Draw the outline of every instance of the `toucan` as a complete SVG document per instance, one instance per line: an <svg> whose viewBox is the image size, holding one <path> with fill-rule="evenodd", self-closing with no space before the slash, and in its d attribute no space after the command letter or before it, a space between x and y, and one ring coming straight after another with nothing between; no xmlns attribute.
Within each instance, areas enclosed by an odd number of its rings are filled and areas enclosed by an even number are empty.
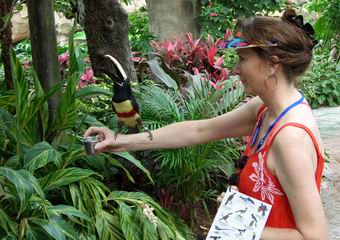
<svg viewBox="0 0 340 240"><path fill-rule="evenodd" d="M104 56L112 61L117 74L105 73L113 80L113 89L112 106L113 110L116 114L118 119L118 132L121 130L122 123L131 128L143 128L145 132L148 132L148 136L151 142L153 138L151 131L143 125L142 119L141 119L139 106L132 92L131 86L126 74L120 63L117 60L117 59L110 55L106 55ZM115 132L115 139L117 136L117 132Z"/></svg>

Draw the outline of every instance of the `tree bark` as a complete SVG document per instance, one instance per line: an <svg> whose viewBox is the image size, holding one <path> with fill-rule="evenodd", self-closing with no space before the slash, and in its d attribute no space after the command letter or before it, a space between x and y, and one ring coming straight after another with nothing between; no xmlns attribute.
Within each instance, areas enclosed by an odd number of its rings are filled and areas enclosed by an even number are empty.
<svg viewBox="0 0 340 240"><path fill-rule="evenodd" d="M27 0L27 4L29 20L29 25L31 41L32 51L33 66L35 70L44 90L47 91L56 84L61 81L61 79L57 57L57 49L55 25L54 17L53 4L53 0ZM53 123L56 118L61 92L60 90L50 98L48 102L49 108L49 123Z"/></svg>
<svg viewBox="0 0 340 240"><path fill-rule="evenodd" d="M3 20L5 16L11 13L11 9L13 2L13 0L1 0L0 7L0 29L3 29L0 33L0 40L2 48L1 55L4 67L5 78L6 84L7 89L13 89L13 83L11 66L10 61L9 49L11 48L12 44L12 25L10 20L9 19L7 23ZM7 25L5 26L6 23Z"/></svg>
<svg viewBox="0 0 340 240"><path fill-rule="evenodd" d="M186 33L191 32L194 38L197 39L200 37L200 27L196 19L200 15L201 9L201 1L193 0L146 0L147 7L149 15L149 20L150 30L159 40L173 38L175 34L181 35Z"/></svg>
<svg viewBox="0 0 340 240"><path fill-rule="evenodd" d="M116 73L111 61L104 57L105 53L111 55L119 61L126 72L129 80L133 81L137 80L136 73L130 60L131 54L128 38L128 33L130 25L128 19L128 15L117 0L103 0L99 1L87 0L83 0L85 16L84 17L84 25L92 68L95 76L102 76L103 73Z"/></svg>

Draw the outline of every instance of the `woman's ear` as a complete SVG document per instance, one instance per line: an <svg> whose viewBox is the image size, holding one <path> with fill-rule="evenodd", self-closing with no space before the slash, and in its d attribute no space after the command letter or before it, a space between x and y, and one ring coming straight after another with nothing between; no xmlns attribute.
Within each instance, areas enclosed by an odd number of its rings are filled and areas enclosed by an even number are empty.
<svg viewBox="0 0 340 240"><path fill-rule="evenodd" d="M278 69L280 64L280 60L279 59L276 55L273 55L269 57L269 62L268 60L270 75L272 75L276 73Z"/></svg>

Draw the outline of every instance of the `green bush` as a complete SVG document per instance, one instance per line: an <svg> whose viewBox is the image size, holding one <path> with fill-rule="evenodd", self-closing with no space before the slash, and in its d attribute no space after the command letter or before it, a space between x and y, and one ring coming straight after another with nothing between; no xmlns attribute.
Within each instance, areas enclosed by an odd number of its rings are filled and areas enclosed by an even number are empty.
<svg viewBox="0 0 340 240"><path fill-rule="evenodd" d="M124 159L135 165L152 181L149 171L143 167L140 162L128 153L111 154L100 154L93 156L84 156L80 130L87 127L83 124L101 125L95 118L80 112L80 98L98 95L113 95L110 91L99 88L94 85L76 90L76 86L81 74L73 44L69 44L70 66L66 80L45 93L35 75L31 78L33 82L30 87L25 78L21 64L11 50L11 64L13 73L14 91L9 91L0 101L0 124L3 130L0 134L7 139L1 143L0 186L0 239L103 239L131 240L148 239L192 239L190 231L178 218L162 208L152 198L141 192L112 191L106 186L105 177L109 177L121 170L126 173L129 180L134 181L128 170L122 164L120 159ZM50 122L47 102L50 96L59 88L64 89L61 97L56 119ZM14 113L6 111L8 105L16 107ZM6 148L9 142L15 146L10 149Z"/></svg>
<svg viewBox="0 0 340 240"><path fill-rule="evenodd" d="M201 24L202 28L202 35L207 36L208 34L216 38L223 38L225 33L226 29L233 27L233 20L239 18L247 17L256 15L257 13L266 14L279 10L283 9L285 1L281 0L269 1L256 1L252 0L240 1L232 0L234 1L216 0L201 0L202 6L202 11L200 15L197 20Z"/></svg>
<svg viewBox="0 0 340 240"><path fill-rule="evenodd" d="M133 52L149 52L151 48L150 47L149 42L155 38L149 31L149 20L147 11L145 7L143 7L139 9L139 10L129 14L129 21L131 24L129 31L129 41Z"/></svg>
<svg viewBox="0 0 340 240"><path fill-rule="evenodd" d="M154 151L152 155L156 162L157 168L157 182L162 190L160 199L167 207L179 209L182 218L193 221L195 220L195 213L200 203L206 206L205 200L213 196L214 190L220 190L219 187L226 184L226 178L234 171L233 160L238 159L241 144L235 139L227 139L197 146L183 148L172 150L166 150ZM225 81L222 88L217 92L211 87L208 82L201 80L199 76L193 76L193 81L183 94L176 90L164 90L154 85L144 86L141 89L141 94L139 98L142 106L142 116L145 124L151 129L159 128L180 121L205 119L217 116L236 107L243 96L243 91L239 85L232 89L230 80Z"/></svg>
<svg viewBox="0 0 340 240"><path fill-rule="evenodd" d="M340 63L328 62L328 54L324 53L319 55L315 55L313 61L311 65L303 77L302 77L298 87L302 90L305 96L313 108L317 108L321 106L335 106L340 105Z"/></svg>

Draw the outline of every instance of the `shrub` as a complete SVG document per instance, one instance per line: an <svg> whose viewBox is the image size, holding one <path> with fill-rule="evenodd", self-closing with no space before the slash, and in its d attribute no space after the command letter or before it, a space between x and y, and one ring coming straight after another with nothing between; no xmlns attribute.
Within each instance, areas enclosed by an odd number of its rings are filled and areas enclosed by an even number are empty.
<svg viewBox="0 0 340 240"><path fill-rule="evenodd" d="M321 106L335 106L340 105L340 67L339 63L329 62L328 59L328 55L324 53L325 54L315 55L314 60L310 67L302 78L300 83L298 87L302 90L305 96L313 108L317 108Z"/></svg>
<svg viewBox="0 0 340 240"><path fill-rule="evenodd" d="M129 36L128 34L130 44L133 52L149 52L151 48L150 47L149 42L155 38L149 31L149 22L148 15L147 11L145 7L143 7L139 9L139 10L129 14L129 21L131 24L129 31Z"/></svg>
<svg viewBox="0 0 340 240"><path fill-rule="evenodd" d="M222 177L222 184L225 185L225 179L234 171L233 160L238 158L240 147L240 143L234 139L226 139L219 141L197 146L171 150L166 150L154 151L152 155L156 162L157 168L157 183L161 189L160 198L161 203L165 206L179 210L181 217L188 220L194 221L196 212L200 205L198 203L205 205L205 200L215 195L213 189L219 189L219 176ZM199 76L196 76L187 91L183 94L175 90L165 90L153 85L143 86L139 97L142 107L142 115L144 123L151 129L156 129L177 122L188 120L194 120L210 118L231 110L240 102L243 97L243 92L239 84L234 88L230 81L225 81L220 91L211 91L213 89L209 83L200 80Z"/></svg>
<svg viewBox="0 0 340 240"><path fill-rule="evenodd" d="M229 74L228 70L222 66L224 59L223 55L218 57L218 45L221 41L219 39L215 41L209 36L207 42L200 39L194 40L191 33L187 33L184 38L175 36L173 39L163 40L159 42L153 41L151 43L152 48L156 51L156 55L160 57L164 64L166 69L173 71L179 75L183 75L183 73L188 72L191 74L199 75L208 80L216 89L216 84L227 79ZM178 86L185 86L186 82L186 78L177 78Z"/></svg>

